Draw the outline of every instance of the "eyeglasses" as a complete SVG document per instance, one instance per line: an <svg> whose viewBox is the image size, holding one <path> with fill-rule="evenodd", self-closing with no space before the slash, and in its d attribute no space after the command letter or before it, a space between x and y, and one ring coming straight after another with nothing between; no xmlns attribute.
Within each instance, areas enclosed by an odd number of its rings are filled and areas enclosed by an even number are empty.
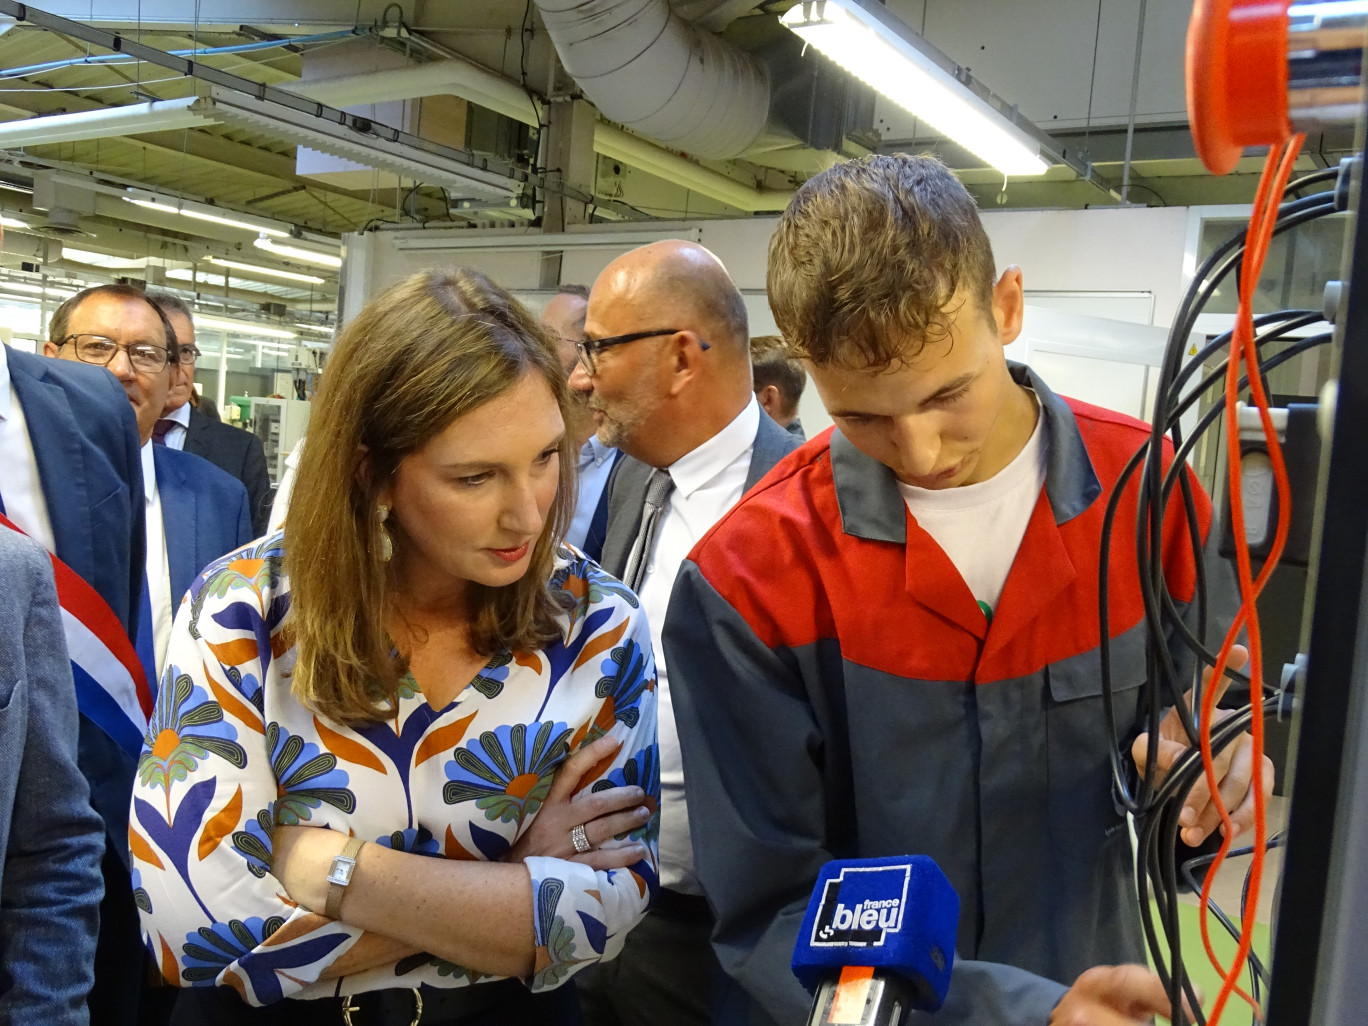
<svg viewBox="0 0 1368 1026"><path fill-rule="evenodd" d="M606 349L648 338L676 334L686 329L656 329L597 339L586 339L575 342L580 360L586 371L592 378L596 373L595 355ZM700 339L699 344L701 349L706 351L710 348L710 344Z"/></svg>
<svg viewBox="0 0 1368 1026"><path fill-rule="evenodd" d="M121 350L127 354L130 363L135 370L147 373L157 373L166 367L170 359L170 354L167 348L144 342L121 344L101 335L91 334L69 335L58 343L59 349L70 341L74 344L78 360L92 364L106 366L112 361L116 353Z"/></svg>
<svg viewBox="0 0 1368 1026"><path fill-rule="evenodd" d="M192 345L180 345L178 349L178 357L177 362L183 365L189 364L193 365L202 353L198 348Z"/></svg>

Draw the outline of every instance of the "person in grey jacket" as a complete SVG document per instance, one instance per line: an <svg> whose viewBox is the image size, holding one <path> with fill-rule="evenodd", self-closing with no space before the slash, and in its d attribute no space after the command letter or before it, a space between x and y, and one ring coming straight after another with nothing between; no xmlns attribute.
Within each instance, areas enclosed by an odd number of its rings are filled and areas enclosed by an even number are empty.
<svg viewBox="0 0 1368 1026"><path fill-rule="evenodd" d="M0 914L0 1023L41 1023L45 1026L83 1026L89 1021L86 999L92 984L99 904L104 890L100 866L104 850L103 823L90 805L88 783L77 765L77 704L50 559L40 545L11 529L0 527L0 690Z"/></svg>

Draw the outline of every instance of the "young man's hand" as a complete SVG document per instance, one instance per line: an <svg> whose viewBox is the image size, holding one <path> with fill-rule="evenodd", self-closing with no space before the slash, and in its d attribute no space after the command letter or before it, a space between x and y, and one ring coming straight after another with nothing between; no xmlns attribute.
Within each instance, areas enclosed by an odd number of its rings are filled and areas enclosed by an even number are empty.
<svg viewBox="0 0 1368 1026"><path fill-rule="evenodd" d="M1254 794L1250 787L1253 765L1251 735L1246 731L1215 756L1215 770L1221 798L1232 818L1235 836L1252 827L1254 820ZM1190 790L1180 814L1181 838L1186 845L1194 847L1202 843L1220 824L1219 812L1212 801L1206 778L1202 774ZM1188 750L1188 740L1178 708L1170 710L1161 723L1157 753L1156 784L1162 782L1171 768ZM1132 755L1140 775L1145 774L1149 737L1148 733L1141 733L1132 745ZM1275 770L1271 761L1266 755L1263 759L1263 787L1265 800L1272 794ZM1248 663L1248 652L1243 646L1232 646L1229 668L1238 671ZM1217 704L1230 684L1231 678L1227 676L1218 681ZM1214 718L1218 723L1233 713L1217 710ZM1211 687L1211 668L1204 671L1204 687ZM1190 707L1193 694L1189 692L1184 703Z"/></svg>
<svg viewBox="0 0 1368 1026"><path fill-rule="evenodd" d="M1055 1007L1049 1020L1049 1026L1148 1026L1156 1015L1167 1016L1172 1008L1159 976L1146 966L1128 965L1094 967L1083 973ZM1184 1001L1185 1012L1191 1018L1191 1010Z"/></svg>

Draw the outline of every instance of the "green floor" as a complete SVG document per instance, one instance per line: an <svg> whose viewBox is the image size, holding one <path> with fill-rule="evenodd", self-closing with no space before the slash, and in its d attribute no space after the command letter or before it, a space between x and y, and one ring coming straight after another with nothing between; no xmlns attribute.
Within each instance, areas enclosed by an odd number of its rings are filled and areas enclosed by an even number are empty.
<svg viewBox="0 0 1368 1026"><path fill-rule="evenodd" d="M1199 922L1199 911L1196 905L1180 904L1181 941L1184 961L1203 998L1204 1008L1209 1014L1221 987L1221 978L1207 957L1202 941ZM1217 954L1224 965L1230 965L1236 951L1236 942L1212 916L1209 921L1209 928ZM1231 994L1220 1019L1223 1026L1240 1026L1251 1021L1250 1008L1239 996ZM1256 923L1253 950L1266 964L1270 945L1269 927ZM1248 993L1249 981L1247 972L1241 976L1241 986Z"/></svg>

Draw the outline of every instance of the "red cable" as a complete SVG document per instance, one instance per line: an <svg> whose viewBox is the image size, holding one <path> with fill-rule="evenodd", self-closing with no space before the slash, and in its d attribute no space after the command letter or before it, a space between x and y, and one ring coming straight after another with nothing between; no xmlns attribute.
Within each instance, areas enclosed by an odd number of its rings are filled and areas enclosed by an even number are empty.
<svg viewBox="0 0 1368 1026"><path fill-rule="evenodd" d="M1282 555L1290 528L1291 493L1286 465L1269 410L1269 402L1259 370L1252 321L1253 298L1276 224L1277 212L1303 138L1297 136L1270 151L1256 197L1243 262L1238 312L1230 346L1225 385L1225 409L1231 513L1238 575L1243 603L1218 655L1211 679L1219 680L1226 670L1230 651L1242 627L1248 625L1250 698L1254 713L1251 723L1251 786L1254 802L1253 860L1236 958L1228 970L1222 967L1211 943L1208 914L1212 884L1233 842L1232 823L1217 786L1211 740L1217 688L1208 688L1203 700L1200 739L1207 784L1224 828L1222 843L1204 881L1199 915L1203 942L1209 957L1224 979L1207 1023L1217 1026L1232 991L1259 1011L1257 1003L1237 984L1246 964L1252 942L1264 864L1267 829L1263 768L1264 730L1262 711L1263 649L1256 602ZM1258 410L1278 493L1278 516L1271 551L1256 580L1253 576L1244 519L1237 402L1241 360L1245 365L1252 401Z"/></svg>

